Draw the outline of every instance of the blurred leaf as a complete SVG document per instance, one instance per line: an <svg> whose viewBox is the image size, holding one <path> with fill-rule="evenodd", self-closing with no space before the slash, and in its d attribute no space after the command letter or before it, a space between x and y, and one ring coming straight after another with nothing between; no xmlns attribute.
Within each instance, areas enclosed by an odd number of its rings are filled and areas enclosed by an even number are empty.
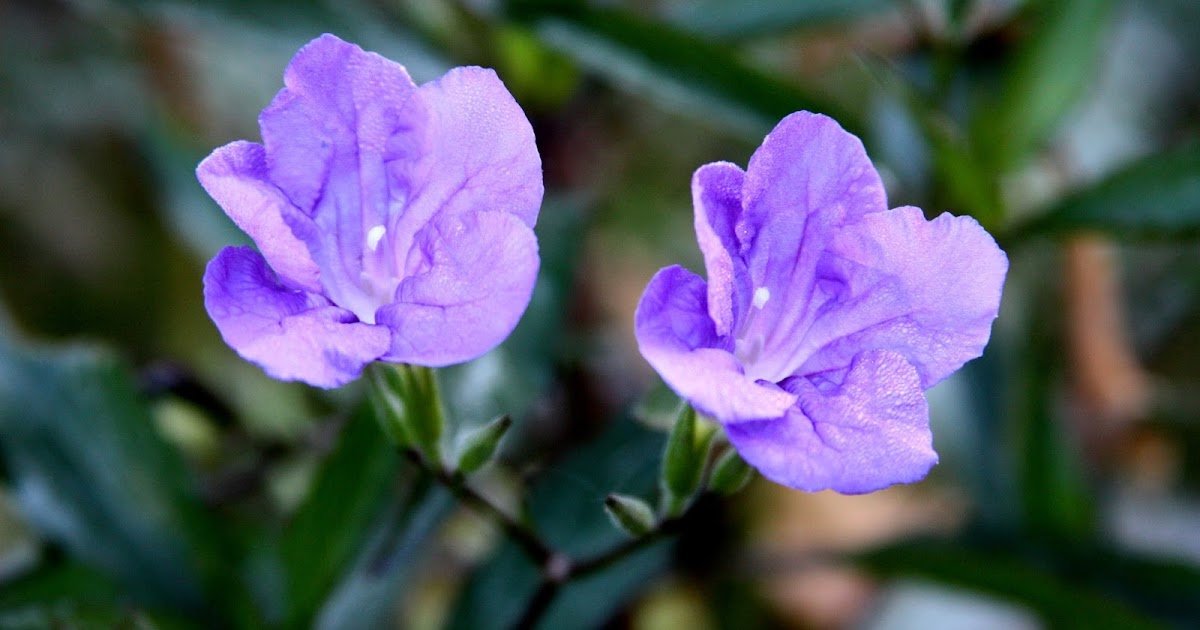
<svg viewBox="0 0 1200 630"><path fill-rule="evenodd" d="M892 7L897 4L895 0L758 0L754 2L730 2L726 0L695 0L678 4L671 21L682 28L708 36L730 39L748 38L781 33L804 27L824 26L831 22L851 19Z"/></svg>
<svg viewBox="0 0 1200 630"><path fill-rule="evenodd" d="M1036 535L1068 539L1086 539L1094 534L1094 508L1085 476L1078 446L1069 439L1065 415L1055 413L1055 388L1061 369L1061 341L1046 321L1052 321L1058 304L1044 295L1035 307L1038 317L1027 332L1015 371L1010 373L1009 380L1016 388L1018 402L1014 409L1016 417L1010 420L1015 429L1014 444L1017 482L1025 528Z"/></svg>
<svg viewBox="0 0 1200 630"><path fill-rule="evenodd" d="M533 519L546 540L575 559L590 557L628 540L626 535L613 527L604 513L603 500L610 490L643 496L653 492L664 436L624 419L561 465L544 473L533 487L528 505ZM604 570L571 583L561 591L539 627L565 629L599 627L653 577L665 569L670 543L658 543ZM474 572L459 597L451 616L450 628L490 629L512 627L540 582L539 568L532 565L515 545L506 541L494 557Z"/></svg>
<svg viewBox="0 0 1200 630"><path fill-rule="evenodd" d="M1200 144L1144 158L1092 186L1069 196L1027 223L1012 230L1009 240L1017 240L1040 234L1063 234L1085 230L1102 232L1116 239L1195 238L1200 236Z"/></svg>
<svg viewBox="0 0 1200 630"><path fill-rule="evenodd" d="M179 456L157 435L148 409L135 390L131 375L113 355L97 348L73 347L60 350L31 350L17 347L0 335L0 442L16 496L31 521L48 537L60 542L75 556L118 577L140 600L192 610L199 618L220 613L205 595L206 580L229 573L223 548L216 536L215 527L191 492L193 486Z"/></svg>
<svg viewBox="0 0 1200 630"><path fill-rule="evenodd" d="M1095 78L1095 73L1113 4L1112 0L1042 0L1029 3L1022 21L1032 29L1021 42L1001 78L998 95L989 101L994 105L980 107L973 122L975 143L986 154L988 164L997 172L1008 172L1042 143Z"/></svg>
<svg viewBox="0 0 1200 630"><path fill-rule="evenodd" d="M630 12L543 0L509 0L508 5L510 15L531 25L535 33L597 74L626 83L659 99L672 109L683 105L691 115L754 132L755 139L785 116L800 109L824 113L836 118L848 131L861 135L863 127L858 118L837 104L745 63L730 49L669 25L647 21Z"/></svg>
<svg viewBox="0 0 1200 630"><path fill-rule="evenodd" d="M92 568L77 564L66 565L40 569L14 580L4 582L0 597L0 614L26 606L52 603L68 598L73 601L83 603L109 603L117 601L122 596L122 590L110 577Z"/></svg>
<svg viewBox="0 0 1200 630"><path fill-rule="evenodd" d="M996 596L1025 605L1041 616L1049 627L1064 628L1161 628L1165 626L1095 591L1061 579L1047 572L1040 566L1023 561L1012 554L977 550L951 543L933 542L909 542L872 551L856 558L857 565L881 577L919 577Z"/></svg>
<svg viewBox="0 0 1200 630"><path fill-rule="evenodd" d="M452 495L442 487L433 484L425 477L418 478L414 469L411 482L380 517L375 520L362 548L349 571L324 603L313 626L323 630L367 630L391 626L397 600L403 592L403 584L421 564L424 554L430 549L430 540L456 505Z"/></svg>
<svg viewBox="0 0 1200 630"><path fill-rule="evenodd" d="M374 520L385 511L388 497L397 491L396 476L401 461L367 406L363 404L342 429L337 447L322 464L314 480L308 498L294 516L281 541L281 554L286 577L288 598L285 615L286 625L295 627L308 624L361 549Z"/></svg>
<svg viewBox="0 0 1200 630"><path fill-rule="evenodd" d="M881 57L866 57L866 65L875 77L903 105L929 147L940 189L947 196L943 203L953 208L955 213L968 213L986 227L993 230L1005 214L995 173L988 170L967 136L951 117L942 112L928 96L920 91L893 63Z"/></svg>

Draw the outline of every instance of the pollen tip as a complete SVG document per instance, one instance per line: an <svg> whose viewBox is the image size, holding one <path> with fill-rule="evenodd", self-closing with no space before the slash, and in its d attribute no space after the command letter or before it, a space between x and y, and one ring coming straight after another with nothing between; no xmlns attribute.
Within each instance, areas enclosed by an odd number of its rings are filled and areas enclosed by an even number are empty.
<svg viewBox="0 0 1200 630"><path fill-rule="evenodd" d="M370 228L366 236L366 243L369 250L373 252L377 249L380 241L386 233L386 228L382 225L377 225L371 228Z"/></svg>
<svg viewBox="0 0 1200 630"><path fill-rule="evenodd" d="M761 310L770 298L770 293L768 288L764 287L760 287L755 290L753 297L753 306L756 308Z"/></svg>

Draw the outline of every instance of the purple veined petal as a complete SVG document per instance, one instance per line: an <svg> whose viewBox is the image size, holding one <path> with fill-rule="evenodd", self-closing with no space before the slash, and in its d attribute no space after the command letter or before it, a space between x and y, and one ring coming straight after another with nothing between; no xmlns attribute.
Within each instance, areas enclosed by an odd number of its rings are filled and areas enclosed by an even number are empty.
<svg viewBox="0 0 1200 630"><path fill-rule="evenodd" d="M206 309L227 343L244 358L261 366L272 377L283 380L300 380L319 387L330 388L342 385L358 377L364 365L380 357L391 343L388 329L358 322L351 313L335 306L319 295L288 289L280 285L260 254L247 247L227 247L209 263L204 276Z"/></svg>
<svg viewBox="0 0 1200 630"><path fill-rule="evenodd" d="M364 257L371 228L390 223L390 217L403 210L403 203L396 203L386 173L384 155L388 141L402 126L400 112L416 88L406 70L399 64L327 34L308 43L295 56L284 73L285 87L259 117L272 180L284 191L298 208L310 217L315 230L292 229L303 238L320 269L324 293L337 304L356 313L361 320L368 321L380 302L379 292L363 288Z"/></svg>
<svg viewBox="0 0 1200 630"><path fill-rule="evenodd" d="M743 211L736 228L742 255L748 267L752 294L763 296L752 330L741 331L762 346L766 363L754 366L753 374L774 381L788 375L780 360L804 334L814 315L812 309L820 305L813 297L817 291L815 270L827 242L842 225L868 214L887 211L886 197L882 183L859 140L827 116L800 111L782 119L751 158L743 191Z"/></svg>
<svg viewBox="0 0 1200 630"><path fill-rule="evenodd" d="M725 423L778 417L795 402L795 395L784 391L772 383L757 382L745 376L730 349L729 341L718 336L707 310L706 282L678 265L661 269L649 283L638 305L635 317L635 331L640 351L643 356L675 392L692 403L695 408Z"/></svg>
<svg viewBox="0 0 1200 630"><path fill-rule="evenodd" d="M444 216L426 226L417 236L409 264L416 272L404 280L397 289L394 303L381 307L376 320L392 330L392 345L384 360L437 367L471 360L491 350L509 335L528 306L540 264L536 239L532 230L516 216L501 212L474 212L454 217Z"/></svg>
<svg viewBox="0 0 1200 630"><path fill-rule="evenodd" d="M447 74L418 88L401 113L404 129L389 139L387 169L395 197L403 200L403 212L393 217L386 233L402 263L416 234L438 214L455 215L477 211L508 212L532 228L536 222L543 195L541 163L530 122L493 70L473 67L451 69Z"/></svg>
<svg viewBox="0 0 1200 630"><path fill-rule="evenodd" d="M982 353L997 315L1008 261L993 239L973 218L944 214L928 222L919 208L906 207L868 216L839 232L831 245L823 274L836 277L841 292L812 326L808 342L821 347L798 369L802 374L843 367L860 351L883 348L900 353L915 367L926 390Z"/></svg>
<svg viewBox="0 0 1200 630"><path fill-rule="evenodd" d="M264 149L260 144L238 141L218 148L197 167L197 176L203 187L237 225L252 238L270 265L285 283L297 288L312 292L320 291L319 271L304 243L295 236L285 220L285 215L292 211L289 200L268 180Z"/></svg>
<svg viewBox="0 0 1200 630"><path fill-rule="evenodd" d="M798 394L798 404L776 419L725 426L729 441L749 464L775 483L806 491L833 490L849 494L867 493L898 483L910 483L922 479L939 459L932 447L928 408L916 370L900 355L889 351L868 351L856 356L840 386L819 388L803 377L788 380L786 387Z"/></svg>
<svg viewBox="0 0 1200 630"><path fill-rule="evenodd" d="M698 243L704 258L708 285L708 309L718 336L726 336L735 332L736 322L740 321L747 306L740 302L749 294L747 270L740 256L735 227L741 214L744 173L738 166L726 162L706 164L696 171L692 180L692 192L694 208L694 222Z"/></svg>
<svg viewBox="0 0 1200 630"><path fill-rule="evenodd" d="M300 48L284 72L285 87L262 113L259 120L270 161L270 177L287 193L297 207L311 215L315 202L320 198L336 149L362 148L380 155L387 139L396 129L398 112L415 86L404 67L377 54L368 52L331 34L324 34Z"/></svg>

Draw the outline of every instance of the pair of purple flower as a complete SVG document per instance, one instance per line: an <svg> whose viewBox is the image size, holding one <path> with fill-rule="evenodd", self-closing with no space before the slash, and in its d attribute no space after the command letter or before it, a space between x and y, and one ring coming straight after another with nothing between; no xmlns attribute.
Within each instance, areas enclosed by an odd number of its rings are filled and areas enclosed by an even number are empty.
<svg viewBox="0 0 1200 630"><path fill-rule="evenodd" d="M418 88L400 65L326 34L301 49L286 69L283 88L259 118L264 143L235 142L215 150L197 169L201 184L259 247L227 247L209 264L205 276L205 306L229 346L276 378L333 388L355 379L374 360L442 367L479 357L507 338L528 304L540 265L533 228L544 191L532 127L493 71L462 67ZM921 479L935 462L924 391L982 352L996 315L1008 262L991 237L971 218L944 215L928 222L917 207L888 210L883 187L860 142L828 117L802 112L784 118L755 153L746 172L728 162L699 168L692 183L696 230L709 282L677 266L662 269L650 282L636 311L636 335L643 356L678 394L723 424L731 442L747 462L778 483L801 489L857 493Z"/></svg>

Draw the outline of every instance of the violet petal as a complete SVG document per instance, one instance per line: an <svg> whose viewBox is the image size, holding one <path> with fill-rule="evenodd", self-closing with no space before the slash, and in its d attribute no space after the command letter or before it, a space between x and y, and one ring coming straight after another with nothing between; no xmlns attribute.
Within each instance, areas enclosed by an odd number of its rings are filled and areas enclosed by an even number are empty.
<svg viewBox="0 0 1200 630"><path fill-rule="evenodd" d="M332 305L324 298L315 294L289 289L280 284L262 256L249 247L229 247L222 250L208 265L204 279L205 306L225 341L244 358L261 366L272 377L282 380L299 380L324 388L337 387L358 377L364 365L376 359L386 351L391 340L387 329L358 322L350 312Z"/></svg>
<svg viewBox="0 0 1200 630"><path fill-rule="evenodd" d="M928 407L915 369L898 353L875 350L858 354L840 386L819 389L804 377L789 380L786 387L798 394L798 403L779 419L726 425L727 436L744 459L769 479L786 486L807 491L833 490L851 494L871 492L896 483L920 481L937 461L928 424Z"/></svg>

